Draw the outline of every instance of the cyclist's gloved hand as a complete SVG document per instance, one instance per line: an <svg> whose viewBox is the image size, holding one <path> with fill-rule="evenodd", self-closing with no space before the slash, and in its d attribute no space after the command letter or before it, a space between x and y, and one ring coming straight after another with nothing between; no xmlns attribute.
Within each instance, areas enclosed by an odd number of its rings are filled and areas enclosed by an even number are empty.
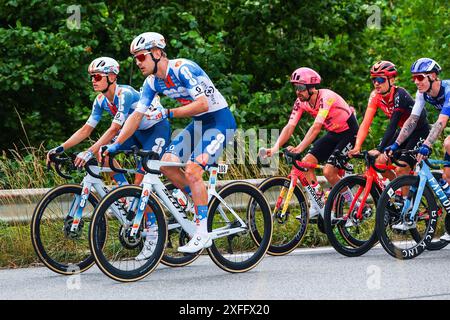
<svg viewBox="0 0 450 320"><path fill-rule="evenodd" d="M419 149L418 152L420 154L424 156L429 156L431 153L431 148L428 146L424 144L422 144Z"/></svg>
<svg viewBox="0 0 450 320"><path fill-rule="evenodd" d="M391 155L392 154L397 150L399 149L399 144L396 142L393 143L393 144L389 146L384 149L384 153L387 155Z"/></svg>
<svg viewBox="0 0 450 320"><path fill-rule="evenodd" d="M160 106L157 107L157 108L149 113L148 116L150 120L160 120L168 118L171 118L172 112L165 108Z"/></svg>
<svg viewBox="0 0 450 320"><path fill-rule="evenodd" d="M87 162L92 158L94 154L93 153L91 150L87 150L78 154L76 158L74 163L76 167L83 167L85 164Z"/></svg>
<svg viewBox="0 0 450 320"><path fill-rule="evenodd" d="M118 151L121 146L121 144L117 142L112 144L106 145L106 149L102 152L101 156L104 157L110 153L114 153ZM101 148L102 151L105 148Z"/></svg>
<svg viewBox="0 0 450 320"><path fill-rule="evenodd" d="M46 160L47 166L48 166L50 162L50 155L55 154L62 154L64 152L64 148L61 144L60 146L54 148L48 151L47 156L47 162Z"/></svg>

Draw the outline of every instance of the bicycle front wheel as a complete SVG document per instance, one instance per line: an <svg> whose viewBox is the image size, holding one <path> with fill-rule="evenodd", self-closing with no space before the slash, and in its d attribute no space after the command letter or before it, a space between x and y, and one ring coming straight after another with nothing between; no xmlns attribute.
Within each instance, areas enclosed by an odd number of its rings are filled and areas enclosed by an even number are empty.
<svg viewBox="0 0 450 320"><path fill-rule="evenodd" d="M284 215L282 211L287 201L287 195L291 181L288 177L270 177L262 182L258 187L267 199L272 210L273 222L273 231L271 244L268 250L268 254L273 255L284 255L289 253L297 247L306 233L308 222L308 206L305 196L299 186L296 186L287 206ZM255 234L257 241L259 241L259 235Z"/></svg>
<svg viewBox="0 0 450 320"><path fill-rule="evenodd" d="M149 275L158 265L164 252L164 247L167 240L167 226L162 209L155 196L150 193L146 204L140 202L142 187L128 185L117 188L104 197L95 210L89 234L89 243L96 262L101 271L112 279L123 282L137 281ZM144 213L152 213L156 217L153 225L157 231L156 238L152 243L146 258L140 258L146 238L144 227L145 223L145 214L139 225L134 226L134 219L139 207L144 209ZM106 221L105 235L96 225L102 221ZM133 235L133 227L139 228ZM104 239L104 244L100 245L100 239Z"/></svg>
<svg viewBox="0 0 450 320"><path fill-rule="evenodd" d="M219 197L215 197L210 201L208 215L208 232L213 232L216 236L211 247L207 250L214 263L224 270L233 273L245 272L255 267L262 259L266 253L270 245L272 233L272 220L270 208L266 199L260 191L254 186L245 182L234 182L223 187L218 193ZM226 235L232 229L242 229L241 231ZM260 237L259 242L254 238L254 234L256 230Z"/></svg>
<svg viewBox="0 0 450 320"><path fill-rule="evenodd" d="M83 216L75 232L71 231L73 220L73 215L81 203L82 185L65 185L54 188L47 193L38 204L35 209L32 217L31 226L31 238L34 249L40 260L51 270L57 273L65 275L82 272L90 268L94 263L94 259L89 249L88 236L88 226L91 220L94 209L99 201L96 195L90 193L83 211ZM105 223L100 221L98 227L105 229Z"/></svg>
<svg viewBox="0 0 450 320"><path fill-rule="evenodd" d="M427 184L421 196L419 207L413 221L410 221L409 217L415 200L417 196L417 188L419 184L419 177L406 175L397 178L390 183L385 189L381 195L377 208L376 221L376 226L380 241L384 249L392 256L399 259L411 259L421 254L433 239L438 217L438 208L432 192ZM407 200L400 196L403 187L416 188L415 192L409 190ZM408 207L404 208L406 204Z"/></svg>
<svg viewBox="0 0 450 320"><path fill-rule="evenodd" d="M366 200L363 200L363 196L366 186L366 179L361 176L354 175L346 177L338 182L331 191L326 202L324 212L324 227L330 244L340 253L349 257L354 257L362 255L372 248L377 241L377 235L375 231L375 215L376 207L379 197L379 192L374 183ZM345 201L343 194L345 192L350 192L353 196L352 201ZM362 217L358 220L357 213L362 205Z"/></svg>

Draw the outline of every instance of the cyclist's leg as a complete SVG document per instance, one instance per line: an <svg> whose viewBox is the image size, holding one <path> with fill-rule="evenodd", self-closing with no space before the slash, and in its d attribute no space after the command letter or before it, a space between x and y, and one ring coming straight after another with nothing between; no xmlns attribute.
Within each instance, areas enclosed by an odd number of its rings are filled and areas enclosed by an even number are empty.
<svg viewBox="0 0 450 320"><path fill-rule="evenodd" d="M196 123L194 131L197 131L197 136L201 137L200 141L196 143L192 154L190 160L187 165L185 175L191 190L195 207L196 233L189 243L185 246L179 247L178 251L193 253L210 246L212 242L208 234L207 229L208 198L207 191L202 178L204 170L206 170L211 166L216 165L226 145L233 138L236 127L234 118L228 108L217 111L214 115L210 115L202 121L201 125Z"/></svg>
<svg viewBox="0 0 450 320"><path fill-rule="evenodd" d="M185 163L188 161L193 149L194 145L194 120L188 126L179 133L177 135L171 142L165 151L165 153L162 158L162 161L169 162ZM170 167L161 167L161 171L174 185L185 193L190 194L190 192L184 171L178 167Z"/></svg>

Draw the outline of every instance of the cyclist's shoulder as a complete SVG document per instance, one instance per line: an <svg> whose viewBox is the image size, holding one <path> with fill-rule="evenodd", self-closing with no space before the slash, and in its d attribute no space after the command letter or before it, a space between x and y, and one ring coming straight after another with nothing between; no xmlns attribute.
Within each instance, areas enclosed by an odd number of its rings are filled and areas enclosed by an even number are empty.
<svg viewBox="0 0 450 320"><path fill-rule="evenodd" d="M337 104L342 105L342 104L347 105L345 101L339 94L334 91L330 89L320 89L319 92L319 97L322 101L324 105L326 105L330 107Z"/></svg>
<svg viewBox="0 0 450 320"><path fill-rule="evenodd" d="M137 95L139 95L139 92L129 85L122 85L120 84L118 85L119 89L117 95L119 96L134 97Z"/></svg>
<svg viewBox="0 0 450 320"><path fill-rule="evenodd" d="M103 104L106 99L106 97L101 93L99 93L96 97L93 102L93 106L99 106L99 107Z"/></svg>
<svg viewBox="0 0 450 320"><path fill-rule="evenodd" d="M444 81L443 79L441 84L445 89L446 93L450 92L450 79L445 79Z"/></svg>
<svg viewBox="0 0 450 320"><path fill-rule="evenodd" d="M169 60L169 68L177 75L179 74L181 69L184 68L188 68L192 73L192 71L197 72L195 71L201 72L203 71L199 65L193 61L188 59L182 58L179 58L175 59Z"/></svg>

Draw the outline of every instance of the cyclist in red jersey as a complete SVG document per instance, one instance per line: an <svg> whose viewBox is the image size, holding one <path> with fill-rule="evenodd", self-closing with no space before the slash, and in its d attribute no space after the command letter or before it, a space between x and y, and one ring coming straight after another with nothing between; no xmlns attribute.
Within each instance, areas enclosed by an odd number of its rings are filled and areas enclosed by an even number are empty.
<svg viewBox="0 0 450 320"><path fill-rule="evenodd" d="M387 156L383 153L387 147L394 143L401 128L410 115L414 104L414 100L404 88L395 86L395 78L397 74L396 66L391 61L379 61L371 67L370 74L374 87L370 97L364 118L360 126L356 140L355 147L349 152L349 156L359 154L363 143L368 134L370 126L377 111L379 108L390 120L389 124L380 143L377 148L368 152L374 156L378 156L377 161L378 164L386 164L389 160ZM411 150L419 146L429 134L429 128L426 111L424 109L418 121L418 125L408 140L403 143L400 148ZM387 171L382 175L390 180L399 175L408 174L414 166L416 161L414 156L409 155L400 157L399 162L408 165L405 167L397 167L396 172Z"/></svg>
<svg viewBox="0 0 450 320"><path fill-rule="evenodd" d="M325 177L332 186L336 184L341 177L338 175L339 169L332 165L330 157L336 152L340 153L344 155L353 148L358 127L353 108L348 105L343 98L333 91L326 89L317 89L316 87L321 81L320 75L315 71L309 68L302 67L294 71L290 81L295 87L297 97L289 121L282 131L278 139L273 147L266 150L266 156L272 156L282 146L287 142L292 135L304 111L310 114L316 119L299 145L295 147L289 146L287 149L292 152L301 153L314 142L313 146L301 161L317 164L321 162L327 162L323 171ZM306 178L315 188L317 193L321 194L313 168L309 170L305 174ZM323 126L328 131L325 135L315 141ZM310 213L311 217L316 213Z"/></svg>

